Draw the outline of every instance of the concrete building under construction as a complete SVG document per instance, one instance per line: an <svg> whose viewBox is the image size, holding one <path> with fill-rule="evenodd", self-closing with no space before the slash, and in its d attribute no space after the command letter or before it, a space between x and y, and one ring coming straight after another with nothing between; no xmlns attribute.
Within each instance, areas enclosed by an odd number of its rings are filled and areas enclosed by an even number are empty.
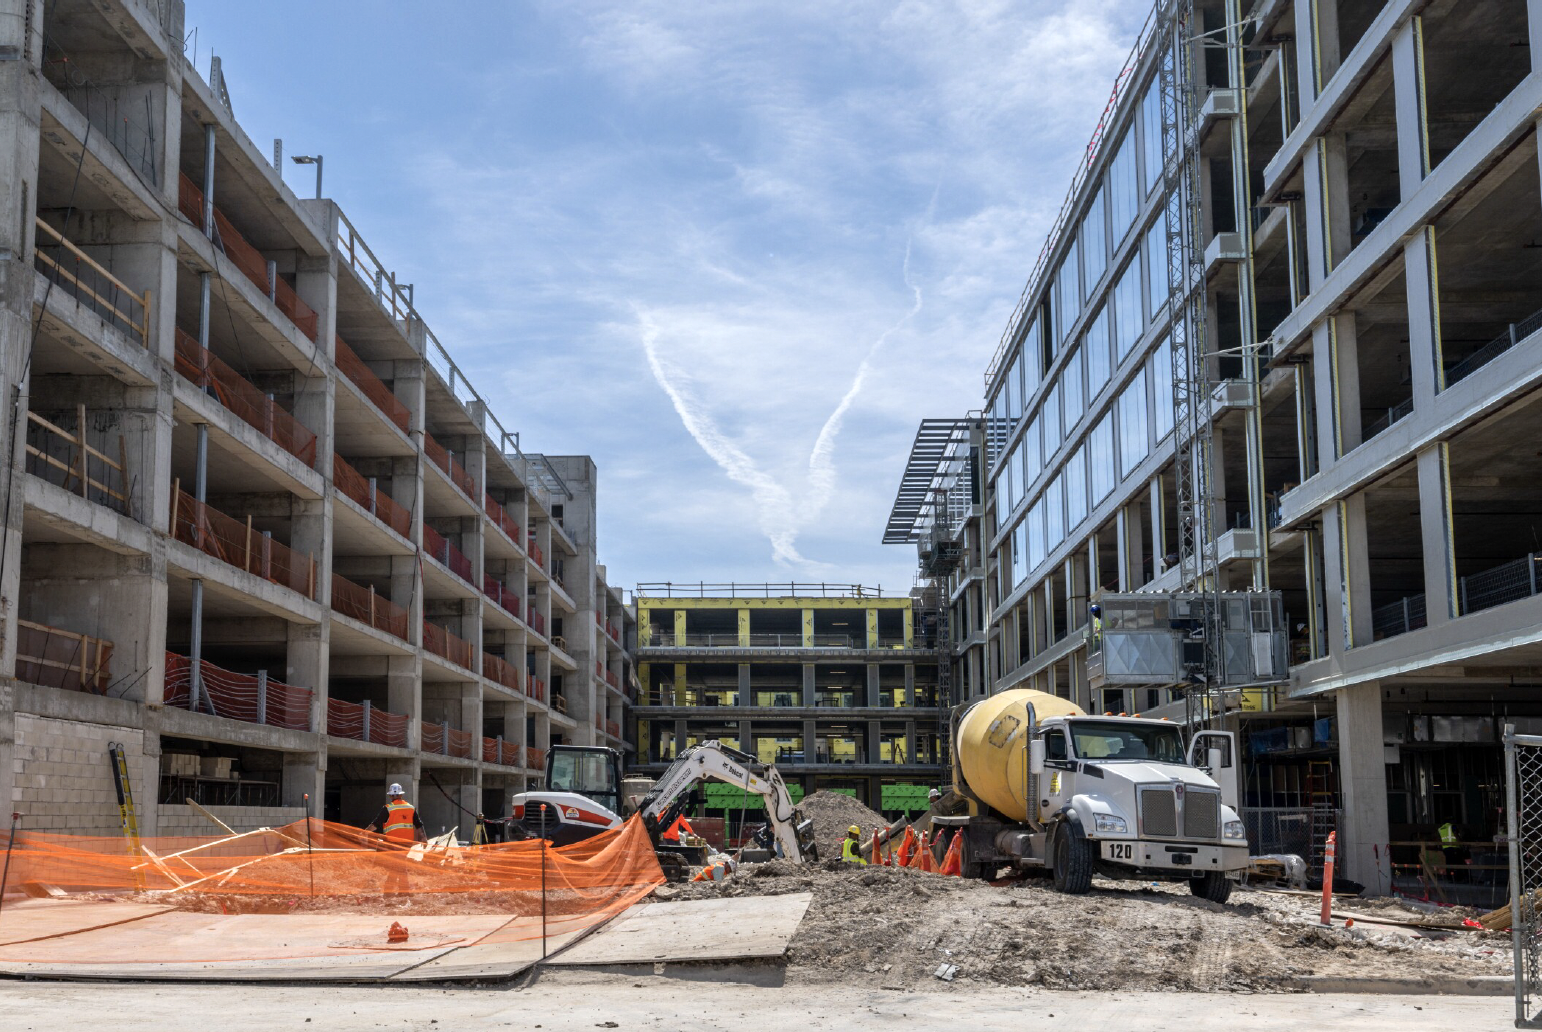
<svg viewBox="0 0 1542 1032"><path fill-rule="evenodd" d="M589 457L533 455L502 423L424 321L413 297L333 200L298 198L237 123L217 61L205 80L185 58L182 0L0 0L0 390L5 406L4 549L0 553L0 793L33 829L105 834L120 827L110 746L121 746L141 830L150 835L211 830L187 803L203 804L235 828L280 824L305 812L361 824L376 812L387 782L403 782L433 832L506 811L506 799L538 774L552 742L621 746L632 682L631 615L597 561L597 470Z"/></svg>
<svg viewBox="0 0 1542 1032"><path fill-rule="evenodd" d="M1526 444L1542 434L1542 209L1536 113L1542 103L1542 2L1519 0L1161 0L1136 46L987 374L982 416L923 423L886 540L917 542L928 581L979 610L986 636L978 692L1030 684L1099 711L1192 715L1192 680L1116 683L1099 673L1089 606L1115 593L1176 593L1198 563L1204 591L1278 592L1282 669L1201 714L1241 730L1254 849L1313 853L1326 826L1338 828L1350 877L1366 885L1495 903L1503 893L1501 726L1542 726L1542 596L1539 591L1542 452ZM955 609L954 666L967 669L973 625ZM951 450L925 447L928 426L945 426Z"/></svg>
<svg viewBox="0 0 1542 1032"><path fill-rule="evenodd" d="M686 747L715 738L778 767L795 798L823 789L849 792L876 810L896 815L926 810L928 791L941 783L940 742L945 736L946 706L940 699L932 615L919 599L852 585L808 584L642 584L637 589L637 662L642 694L636 707L638 772L658 774ZM710 785L704 791L705 814L733 818L746 804L744 793L730 785Z"/></svg>

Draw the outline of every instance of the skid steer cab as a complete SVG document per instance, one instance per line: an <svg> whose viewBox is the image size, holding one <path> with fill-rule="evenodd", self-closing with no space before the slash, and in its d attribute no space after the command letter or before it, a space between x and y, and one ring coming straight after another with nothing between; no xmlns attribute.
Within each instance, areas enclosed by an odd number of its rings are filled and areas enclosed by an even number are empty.
<svg viewBox="0 0 1542 1032"><path fill-rule="evenodd" d="M559 745L550 748L543 789L516 794L512 800L511 828L516 838L544 838L559 846L583 840L622 824L622 792L621 757L618 751L603 747Z"/></svg>

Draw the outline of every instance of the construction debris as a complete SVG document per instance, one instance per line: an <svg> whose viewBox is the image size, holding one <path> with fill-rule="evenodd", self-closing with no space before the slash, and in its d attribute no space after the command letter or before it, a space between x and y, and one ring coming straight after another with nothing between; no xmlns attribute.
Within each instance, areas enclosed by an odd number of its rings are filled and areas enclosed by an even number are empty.
<svg viewBox="0 0 1542 1032"><path fill-rule="evenodd" d="M747 864L725 882L679 886L675 899L813 892L812 904L789 948L789 980L872 987L937 985L939 966L955 967L951 986L1008 985L1090 990L1153 989L1180 991L1288 991L1310 976L1375 977L1504 976L1510 971L1508 942L1493 932L1366 923L1320 930L1313 898L1287 893L1235 889L1229 905L1218 905L1191 895L1185 885L1100 881L1088 896L1062 896L1040 878L999 885L907 869L853 865L828 860L815 864ZM1390 917L1397 910L1367 906L1363 899L1356 908Z"/></svg>
<svg viewBox="0 0 1542 1032"><path fill-rule="evenodd" d="M888 820L853 797L842 793L823 790L807 795L798 805L802 814L813 822L815 836L820 856L824 858L838 858L849 827L856 824L861 830L864 841L876 829L889 826Z"/></svg>

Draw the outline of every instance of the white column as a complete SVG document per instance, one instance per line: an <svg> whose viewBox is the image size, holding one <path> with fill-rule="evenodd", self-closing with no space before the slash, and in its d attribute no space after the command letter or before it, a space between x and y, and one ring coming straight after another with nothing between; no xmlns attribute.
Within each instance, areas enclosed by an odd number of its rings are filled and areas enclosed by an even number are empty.
<svg viewBox="0 0 1542 1032"><path fill-rule="evenodd" d="M1384 894L1390 890L1389 832L1381 690L1377 682L1341 689L1335 693L1343 819L1340 827L1339 864L1345 876L1366 886L1374 894Z"/></svg>

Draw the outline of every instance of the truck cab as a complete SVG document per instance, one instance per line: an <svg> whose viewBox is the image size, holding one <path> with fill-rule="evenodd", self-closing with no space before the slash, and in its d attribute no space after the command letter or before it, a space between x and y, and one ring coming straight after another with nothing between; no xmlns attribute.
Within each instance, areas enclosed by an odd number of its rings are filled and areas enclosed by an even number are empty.
<svg viewBox="0 0 1542 1032"><path fill-rule="evenodd" d="M1094 872L1117 878L1188 880L1197 894L1223 902L1229 891L1228 875L1248 865L1246 831L1237 809L1234 737L1226 732L1200 731L1185 745L1181 728L1168 722L1140 718L1083 716L1050 718L1039 727L1031 744L1030 770L1038 784L1037 821L1045 829L1046 849L1058 885L1077 886Z"/></svg>

